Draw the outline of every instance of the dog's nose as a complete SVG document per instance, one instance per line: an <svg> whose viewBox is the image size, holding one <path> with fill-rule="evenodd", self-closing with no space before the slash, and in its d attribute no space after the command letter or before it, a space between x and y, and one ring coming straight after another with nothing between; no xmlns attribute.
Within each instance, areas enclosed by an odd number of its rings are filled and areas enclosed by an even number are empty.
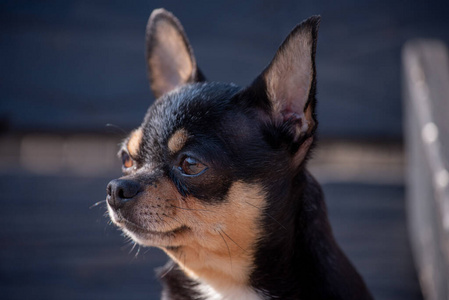
<svg viewBox="0 0 449 300"><path fill-rule="evenodd" d="M126 179L115 179L110 182L107 187L107 201L112 208L117 209L123 207L126 203L134 198L141 190L141 185L137 181Z"/></svg>

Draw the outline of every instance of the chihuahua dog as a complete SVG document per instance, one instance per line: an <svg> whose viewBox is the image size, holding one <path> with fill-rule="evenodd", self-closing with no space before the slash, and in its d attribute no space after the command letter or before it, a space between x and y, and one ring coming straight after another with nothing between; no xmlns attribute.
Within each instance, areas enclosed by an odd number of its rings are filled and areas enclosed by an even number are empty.
<svg viewBox="0 0 449 300"><path fill-rule="evenodd" d="M191 47L180 23L172 14L162 9L156 9L150 16L146 32L146 57L151 88L157 100L149 109L142 124L125 140L119 153L123 164L124 177L110 181L107 187L107 202L111 220L140 245L159 247L172 259L159 273L163 286L162 299L190 300L201 299L372 299L363 281L337 244L332 233L321 188L305 167L310 151L314 144L317 125L315 110L316 75L315 55L319 17L311 17L294 28L279 48L272 61L248 87L242 88L232 84L208 82L198 67Z"/></svg>

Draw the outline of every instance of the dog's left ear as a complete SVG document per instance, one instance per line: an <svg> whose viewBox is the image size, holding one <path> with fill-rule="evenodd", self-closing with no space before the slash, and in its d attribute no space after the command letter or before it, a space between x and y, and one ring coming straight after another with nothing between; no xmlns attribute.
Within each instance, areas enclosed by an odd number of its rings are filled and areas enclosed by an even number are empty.
<svg viewBox="0 0 449 300"><path fill-rule="evenodd" d="M253 93L266 100L265 105L273 122L278 125L289 126L296 142L302 137L312 134L316 128L317 124L315 113L315 106L316 102L315 95L316 83L315 60L315 56L318 28L320 20L320 16L313 16L295 27L281 45L273 59L266 69L259 75L250 88Z"/></svg>
<svg viewBox="0 0 449 300"><path fill-rule="evenodd" d="M270 64L256 79L248 89L252 94L251 98L256 99L256 103L264 108L272 122L280 128L287 129L291 138L290 142L294 145L296 144L295 151L299 150L299 161L304 158L313 140L313 134L317 126L317 122L315 114L315 107L316 101L315 97L316 83L315 58L318 28L320 20L320 16L313 16L295 27L281 45Z"/></svg>
<svg viewBox="0 0 449 300"><path fill-rule="evenodd" d="M150 85L156 99L179 86L188 83L204 81L204 77L197 67L193 52L189 42L182 26L178 19L171 13L161 8L153 11L149 19L146 30L146 58L148 69Z"/></svg>

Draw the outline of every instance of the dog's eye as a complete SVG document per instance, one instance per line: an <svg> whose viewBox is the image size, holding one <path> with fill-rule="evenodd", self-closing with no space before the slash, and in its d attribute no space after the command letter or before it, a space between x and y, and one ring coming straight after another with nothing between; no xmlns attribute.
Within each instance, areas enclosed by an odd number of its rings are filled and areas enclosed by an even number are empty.
<svg viewBox="0 0 449 300"><path fill-rule="evenodd" d="M121 156L122 160L122 164L125 169L131 168L134 164L134 162L127 152L123 151Z"/></svg>
<svg viewBox="0 0 449 300"><path fill-rule="evenodd" d="M198 175L205 171L207 168L206 166L194 158L188 156L183 159L179 168L182 173L186 175Z"/></svg>

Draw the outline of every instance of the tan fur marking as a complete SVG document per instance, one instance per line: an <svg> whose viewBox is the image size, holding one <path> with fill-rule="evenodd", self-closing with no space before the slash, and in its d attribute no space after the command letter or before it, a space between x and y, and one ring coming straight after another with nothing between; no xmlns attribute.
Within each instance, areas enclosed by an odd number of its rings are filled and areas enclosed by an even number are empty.
<svg viewBox="0 0 449 300"><path fill-rule="evenodd" d="M131 133L127 146L128 152L129 152L131 156L137 156L138 151L142 140L143 134L142 128L138 128Z"/></svg>
<svg viewBox="0 0 449 300"><path fill-rule="evenodd" d="M187 131L184 129L179 129L172 135L168 141L168 146L169 150L172 154L177 152L180 151L185 144L189 136Z"/></svg>

